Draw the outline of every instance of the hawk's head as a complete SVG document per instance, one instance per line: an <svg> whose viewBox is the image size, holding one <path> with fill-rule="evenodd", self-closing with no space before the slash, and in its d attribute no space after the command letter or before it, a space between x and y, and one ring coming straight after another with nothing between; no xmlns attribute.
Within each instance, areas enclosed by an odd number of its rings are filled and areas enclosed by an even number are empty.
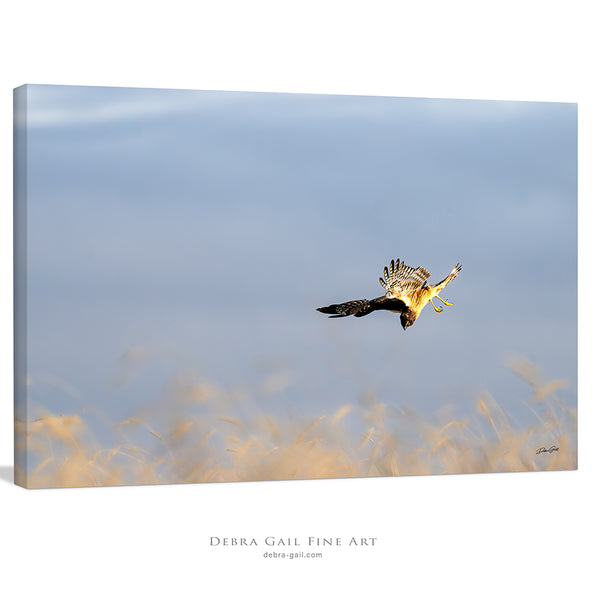
<svg viewBox="0 0 600 600"><path fill-rule="evenodd" d="M414 315L409 312L405 312L401 314L400 318L403 329L405 330L414 323L415 319Z"/></svg>

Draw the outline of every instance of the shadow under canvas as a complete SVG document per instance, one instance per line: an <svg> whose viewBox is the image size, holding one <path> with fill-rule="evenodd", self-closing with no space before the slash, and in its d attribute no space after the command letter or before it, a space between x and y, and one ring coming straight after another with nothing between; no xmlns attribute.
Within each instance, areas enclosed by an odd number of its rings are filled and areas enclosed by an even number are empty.
<svg viewBox="0 0 600 600"><path fill-rule="evenodd" d="M9 483L14 483L14 470L12 466L0 465L0 480L3 480Z"/></svg>

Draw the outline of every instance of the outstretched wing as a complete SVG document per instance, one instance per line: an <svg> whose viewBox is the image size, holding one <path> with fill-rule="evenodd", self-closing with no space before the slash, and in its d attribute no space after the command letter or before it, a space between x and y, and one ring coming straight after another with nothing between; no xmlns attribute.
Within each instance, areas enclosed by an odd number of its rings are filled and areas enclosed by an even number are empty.
<svg viewBox="0 0 600 600"><path fill-rule="evenodd" d="M324 307L316 308L317 311L330 315L330 318L343 317L353 315L358 317L363 316L372 312L371 301L365 299L360 300L354 300L338 304L334 304Z"/></svg>
<svg viewBox="0 0 600 600"><path fill-rule="evenodd" d="M405 294L412 292L423 287L431 274L423 267L414 268L404 264L397 259L396 261L392 260L390 264L390 268L384 267L384 278L379 278L380 283L387 293L391 293L394 297L399 298Z"/></svg>
<svg viewBox="0 0 600 600"><path fill-rule="evenodd" d="M394 312L402 313L407 309L407 305L401 300L394 298L389 299L383 296L372 300L365 299L349 301L341 304L335 304L315 309L318 311L330 315L331 318L343 317L353 315L356 317L361 317L367 315L376 310L388 310Z"/></svg>

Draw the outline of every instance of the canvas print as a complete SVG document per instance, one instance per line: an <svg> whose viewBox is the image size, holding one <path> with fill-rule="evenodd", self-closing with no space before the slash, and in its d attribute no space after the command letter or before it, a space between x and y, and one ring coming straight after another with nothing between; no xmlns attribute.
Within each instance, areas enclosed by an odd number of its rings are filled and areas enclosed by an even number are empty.
<svg viewBox="0 0 600 600"><path fill-rule="evenodd" d="M14 90L15 350L15 483L32 488L281 480L576 469L577 457L577 104L558 103L28 85Z"/></svg>

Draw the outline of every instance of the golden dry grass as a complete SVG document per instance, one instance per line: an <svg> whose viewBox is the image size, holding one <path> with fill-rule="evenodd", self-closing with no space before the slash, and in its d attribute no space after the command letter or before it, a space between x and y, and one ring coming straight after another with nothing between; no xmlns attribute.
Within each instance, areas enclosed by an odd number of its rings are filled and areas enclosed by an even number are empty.
<svg viewBox="0 0 600 600"><path fill-rule="evenodd" d="M523 359L513 359L509 367L530 386L530 395L522 400L530 410L531 422L520 427L488 392L475 399L473 414L460 419L446 412L442 418L428 419L412 409L382 404L371 391L358 403L343 405L331 413L309 417L294 414L283 418L250 410L251 417L243 417L244 396L198 380L188 373L179 374L170 383L164 405L111 426L115 443L103 446L94 438L91 425L82 414L43 415L27 423L15 422L16 453L27 454L29 469L16 469L15 478L20 485L36 488L173 483L250 481L382 476L576 469L577 465L577 412L562 401L558 392L566 383L561 380L546 381L535 367ZM537 448L556 446L558 451L536 453ZM347 423L353 417L355 426Z"/></svg>

